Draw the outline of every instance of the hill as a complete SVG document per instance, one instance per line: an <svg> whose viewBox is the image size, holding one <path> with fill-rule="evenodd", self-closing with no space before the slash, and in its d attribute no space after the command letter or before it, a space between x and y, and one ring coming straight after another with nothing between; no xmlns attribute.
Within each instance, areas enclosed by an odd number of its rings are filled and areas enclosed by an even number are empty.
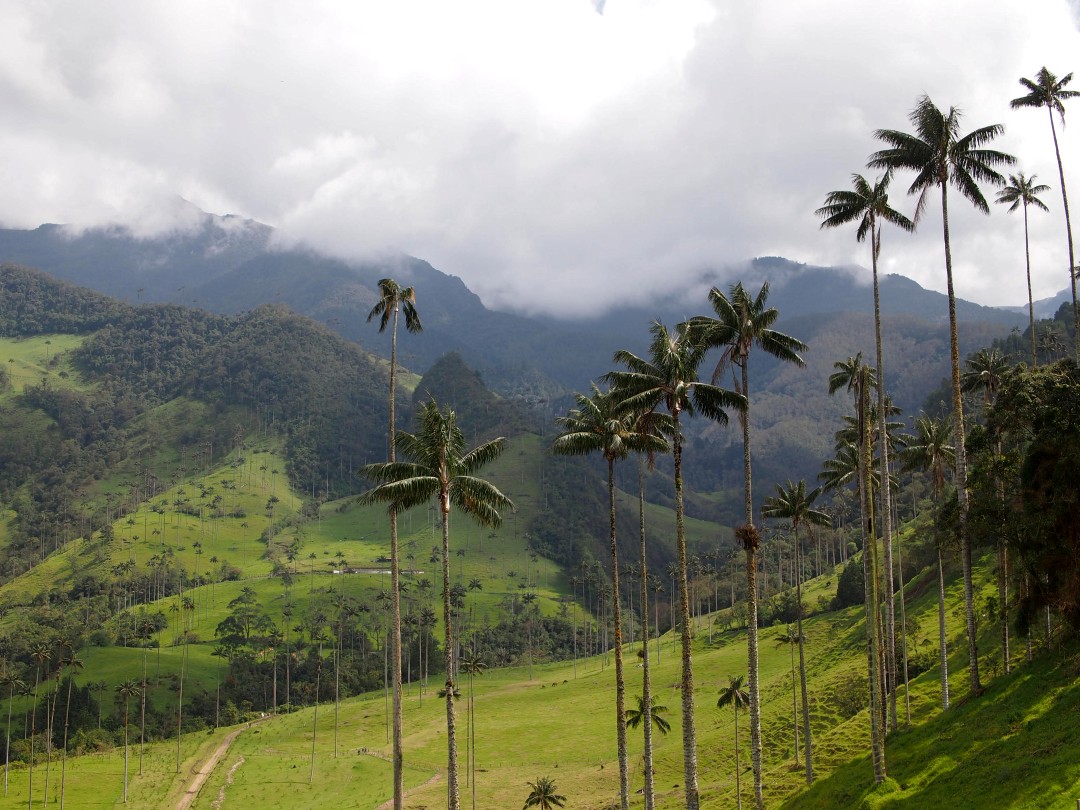
<svg viewBox="0 0 1080 810"><path fill-rule="evenodd" d="M490 390L531 410L536 424L548 422L571 406L571 392L588 390L590 382L609 370L615 349L645 352L653 319L673 324L707 309L706 292L713 283L725 286L731 271L702 273L696 285L644 306L601 311L589 319L572 321L489 310L458 278L445 275L421 260L401 255L368 262L347 262L298 246L289 246L266 225L233 217L218 217L187 207L188 227L160 239L137 239L121 229L76 232L54 224L29 231L0 230L0 261L7 257L124 299L178 303L203 307L219 315L236 316L268 304L282 305L312 318L378 356L388 355L388 343L365 318L377 299L377 280L389 275L416 287L424 332L401 341L399 358L408 369L423 375L450 351L478 373ZM868 270L813 267L776 257L755 259L739 269L746 284L772 283L769 303L781 311L778 328L809 343L806 372L783 369L766 358L755 358L751 383L756 398L751 419L764 479L813 478L831 447L831 431L820 431L820 423L836 424L846 404L827 396L827 381L833 363L873 346L869 325L873 306ZM947 313L946 298L898 275L882 278L886 379L895 403L908 414L917 413L948 372L948 341L943 339ZM688 454L688 473L699 489L728 489L741 476L740 451L732 434L692 423L687 430L706 452ZM961 351L972 351L1025 325L1024 315L959 301ZM722 509L697 512L730 523L736 514Z"/></svg>

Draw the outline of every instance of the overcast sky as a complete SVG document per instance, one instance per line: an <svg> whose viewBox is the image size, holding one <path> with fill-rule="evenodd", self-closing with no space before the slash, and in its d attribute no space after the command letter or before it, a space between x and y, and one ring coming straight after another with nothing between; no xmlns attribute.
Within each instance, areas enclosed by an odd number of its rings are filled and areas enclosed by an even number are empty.
<svg viewBox="0 0 1080 810"><path fill-rule="evenodd" d="M708 268L732 268L754 256L777 255L812 264L869 264L868 249L850 229L822 232L814 212L829 190L846 188L875 148L875 128L910 129L907 115L921 94L964 111L963 131L999 122L1007 129L995 146L1018 155L1018 168L1053 187L1031 222L1035 298L1048 296L1068 285L1063 213L1046 111L1010 111L1009 103L1043 64L1060 76L1080 67L1076 2L956 0L764 0L399 0L212 2L28 2L0 0L0 225L32 228L43 222L128 224L142 234L168 229L177 194L209 212L255 218L334 254L357 257L393 250L415 255L462 279L493 307L584 313L674 288ZM951 220L957 293L988 305L1025 302L1022 216L996 204L988 218L954 197ZM885 231L882 267L944 290L940 208L931 205L916 237ZM1060 140L1080 212L1080 105L1077 100ZM893 204L910 213L909 177L894 181Z"/></svg>

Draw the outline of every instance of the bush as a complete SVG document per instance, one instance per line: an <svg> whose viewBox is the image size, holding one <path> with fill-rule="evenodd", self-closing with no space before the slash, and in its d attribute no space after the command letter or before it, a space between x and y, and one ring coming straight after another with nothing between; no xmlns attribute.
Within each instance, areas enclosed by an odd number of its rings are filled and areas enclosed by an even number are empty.
<svg viewBox="0 0 1080 810"><path fill-rule="evenodd" d="M861 559L851 558L844 566L837 580L837 592L833 603L834 609L838 610L854 605L864 604L865 600L863 573Z"/></svg>

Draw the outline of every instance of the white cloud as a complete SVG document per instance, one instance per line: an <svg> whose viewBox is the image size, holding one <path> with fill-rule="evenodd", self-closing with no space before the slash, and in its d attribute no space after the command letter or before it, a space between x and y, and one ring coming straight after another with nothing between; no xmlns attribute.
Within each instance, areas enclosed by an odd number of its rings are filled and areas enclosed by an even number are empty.
<svg viewBox="0 0 1080 810"><path fill-rule="evenodd" d="M875 147L873 128L907 128L906 114L923 91L941 105L960 104L968 127L1003 121L1009 130L999 146L1020 156L1025 171L1054 186L1050 214L1032 214L1035 297L1052 294L1068 282L1056 173L1045 115L1007 108L1022 75L1031 76L1044 63L1063 75L1079 51L1073 2L1051 0L987 9L975 1L756 3L745 0L610 0L599 15L587 0L503 0L293 3L275 0L253 6L103 2L60 6L0 0L0 97L7 126L0 138L0 223L31 228L43 221L128 222L145 232L169 227L169 201L181 195L207 210L257 218L326 249L353 256L403 250L463 279L492 305L588 313L618 300L645 300L697 276L703 268L728 267L755 255L780 255L814 264L867 264L867 248L848 231L821 232L813 213L829 190L845 187ZM988 219L958 200L951 211L958 294L991 304L1023 301L1022 218L997 207ZM943 289L940 219L932 206L916 237L886 231L883 266ZM1061 136L1068 171L1080 179L1080 145L1070 126ZM897 177L893 203L911 208Z"/></svg>

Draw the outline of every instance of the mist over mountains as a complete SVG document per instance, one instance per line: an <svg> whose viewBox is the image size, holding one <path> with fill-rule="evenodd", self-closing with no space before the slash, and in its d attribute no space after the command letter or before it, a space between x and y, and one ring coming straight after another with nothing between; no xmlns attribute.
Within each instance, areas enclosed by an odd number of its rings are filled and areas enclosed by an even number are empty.
<svg viewBox="0 0 1080 810"><path fill-rule="evenodd" d="M870 357L873 345L873 302L869 271L859 268L814 267L777 257L757 258L738 269L701 273L695 286L642 306L607 308L598 300L595 317L572 319L527 316L489 309L459 278L444 274L423 260L402 255L367 261L347 261L283 242L269 226L235 217L210 215L190 207L189 229L143 239L119 228L80 231L52 224L29 230L0 230L0 261L29 266L131 303L174 303L225 315L249 312L266 303L280 304L322 323L373 354L387 356L390 341L365 319L377 299L377 280L389 276L414 287L425 330L400 341L399 362L421 375L449 352L455 352L494 392L529 403L545 421L566 410L572 391L581 391L611 367L612 354L619 349L646 353L653 320L672 324L708 311L706 292L714 284L725 288L734 277L755 290L764 281L771 283L769 304L781 310L776 328L807 342L806 368L782 367L766 355L751 359L752 426L759 481L780 481L792 476L812 479L832 450L833 434L850 405L843 397L829 397L826 384L835 362L861 351ZM907 414L917 413L948 373L947 298L900 275L881 278L886 383L895 403ZM690 424L689 435L707 451L705 463L690 462L688 474L704 489L736 487L741 471L736 431L705 424ZM969 353L1026 324L1026 314L957 301L962 353Z"/></svg>

